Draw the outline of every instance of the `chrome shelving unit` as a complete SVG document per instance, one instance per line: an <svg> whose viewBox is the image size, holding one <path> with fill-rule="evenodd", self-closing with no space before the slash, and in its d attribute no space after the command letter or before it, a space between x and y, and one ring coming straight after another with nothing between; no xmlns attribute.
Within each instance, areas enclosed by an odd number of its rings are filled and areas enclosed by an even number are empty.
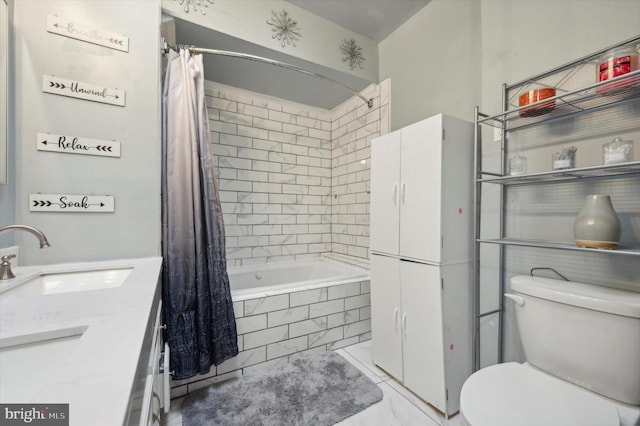
<svg viewBox="0 0 640 426"><path fill-rule="evenodd" d="M546 72L511 85L503 85L503 112L493 115L482 114L476 106L475 113L475 218L474 276L475 280L474 305L473 363L474 371L480 368L481 331L480 326L483 317L499 314L498 335L498 362L502 362L503 318L502 296L497 308L481 311L480 301L482 284L481 275L482 259L481 248L489 245L498 246L499 293L504 294L505 277L505 253L513 247L526 247L542 250L575 251L598 256L621 256L637 263L640 258L640 247L619 247L614 250L608 250L578 247L573 242L553 241L507 237L506 218L509 213L505 202L510 190L523 186L550 185L608 179L633 178L640 177L640 160L610 165L588 164L573 168L560 170L539 170L514 176L508 174L508 157L510 150L510 138L547 128L555 123L583 117L600 117L600 121L607 123L612 120L620 120L608 126L612 128L621 127L635 134L640 134L640 69L616 78L597 83L588 82L596 75L596 68L605 52L627 45L640 45L640 35ZM481 235L483 185L497 185L499 190L497 215L499 234L498 238L487 238ZM483 170L483 155L482 130L486 126L501 129L501 153L500 170ZM522 107L515 104L521 94L540 87L555 87L557 95ZM554 110L535 116L525 113L525 109L548 105L551 101L554 105ZM583 142L579 136L565 140L542 142L548 145L579 144ZM612 129L591 129L581 130L580 136L601 133L607 136ZM536 137L544 140L545 133L541 131ZM640 150L640 140L636 140L635 150ZM583 143L594 143L592 139Z"/></svg>

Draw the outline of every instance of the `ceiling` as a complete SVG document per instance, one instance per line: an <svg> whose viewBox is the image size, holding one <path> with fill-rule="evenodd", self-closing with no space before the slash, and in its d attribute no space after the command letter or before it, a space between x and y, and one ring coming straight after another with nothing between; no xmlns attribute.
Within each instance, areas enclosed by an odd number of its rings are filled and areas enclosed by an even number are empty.
<svg viewBox="0 0 640 426"><path fill-rule="evenodd" d="M324 109L332 109L353 96L350 92L330 82L283 68L244 59L207 54L204 55L205 79L227 85ZM320 16L352 31L366 36L376 41L380 41L403 23L411 16L427 4L430 0L288 0L288 2ZM359 77L332 69L245 41L175 17L176 43L256 55L291 64L338 81L356 91L362 90L372 82Z"/></svg>
<svg viewBox="0 0 640 426"><path fill-rule="evenodd" d="M324 18L338 25L379 42L383 40L409 18L425 6L431 0L284 0L290 3Z"/></svg>

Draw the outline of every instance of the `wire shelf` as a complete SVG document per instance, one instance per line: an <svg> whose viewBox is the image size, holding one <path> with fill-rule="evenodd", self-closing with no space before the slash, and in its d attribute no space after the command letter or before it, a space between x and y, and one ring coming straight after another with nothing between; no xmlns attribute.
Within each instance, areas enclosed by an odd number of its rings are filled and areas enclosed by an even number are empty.
<svg viewBox="0 0 640 426"><path fill-rule="evenodd" d="M602 165L550 171L533 173L511 176L492 176L479 179L476 182L489 183L493 183L507 185L517 185L541 183L560 182L577 179L582 179L608 177L616 177L636 174L640 174L640 161L630 162L612 165Z"/></svg>
<svg viewBox="0 0 640 426"><path fill-rule="evenodd" d="M640 256L640 249L636 248L619 246L617 249L603 249L580 247L572 243L555 242L551 241L515 239L503 238L501 239L477 239L477 243L483 243L515 246L552 249L578 251L598 253L605 253L613 255Z"/></svg>
<svg viewBox="0 0 640 426"><path fill-rule="evenodd" d="M591 110L602 109L612 105L619 105L623 102L632 102L640 98L640 69L627 74L608 80L590 85L529 104L525 106L513 109L478 120L478 123L490 125L499 128L509 130L516 130L528 126L534 125L540 122L559 119L573 114ZM535 116L529 112L538 108L546 112ZM555 104L554 108L550 110L550 104Z"/></svg>

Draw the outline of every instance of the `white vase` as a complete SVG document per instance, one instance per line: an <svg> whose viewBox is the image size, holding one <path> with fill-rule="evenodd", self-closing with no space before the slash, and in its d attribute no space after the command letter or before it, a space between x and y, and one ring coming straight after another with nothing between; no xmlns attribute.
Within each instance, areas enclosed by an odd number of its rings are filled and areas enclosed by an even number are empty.
<svg viewBox="0 0 640 426"><path fill-rule="evenodd" d="M614 249L618 246L621 234L621 225L618 217L613 208L609 195L588 195L584 205L576 218L574 225L574 237L577 245L583 247Z"/></svg>

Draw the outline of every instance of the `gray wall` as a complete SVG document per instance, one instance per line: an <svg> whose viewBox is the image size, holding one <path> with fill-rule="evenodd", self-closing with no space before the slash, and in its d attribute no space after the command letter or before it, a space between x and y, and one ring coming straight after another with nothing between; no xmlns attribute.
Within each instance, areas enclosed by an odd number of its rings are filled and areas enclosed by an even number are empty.
<svg viewBox="0 0 640 426"><path fill-rule="evenodd" d="M44 230L53 248L39 251L36 239L24 233L15 233L16 242L20 245L22 264L34 264L154 256L160 254L160 99L159 42L160 0L114 1L109 0L85 2L60 0L42 1L22 0L14 3L14 54L13 68L15 95L13 110L15 161L15 198L4 192L0 193L4 220L4 206L12 205L17 223L28 224ZM30 193L111 195L115 196L115 213L55 213L29 212L28 198ZM121 141L121 158L113 158L37 151L35 139L38 132ZM42 75L50 75L126 90L126 107L122 107L42 93ZM129 37L130 49L127 53L46 32L47 15L55 15Z"/></svg>
<svg viewBox="0 0 640 426"><path fill-rule="evenodd" d="M380 78L390 78L392 91L391 114L391 131L441 111L472 121L474 106L479 105L482 112L493 114L502 110L502 83L514 83L639 34L640 2L624 0L598 1L566 0L458 0L433 0L379 45ZM582 254L566 254L517 249L507 259L507 276L527 272L530 266L561 266L574 280L640 290L638 267L628 258L593 257ZM628 232L638 226L640 206L636 183L621 182L613 188L607 184L582 186L572 191L562 188L560 193L587 194L591 191L605 191L623 202L620 206ZM486 284L481 300L484 307L497 306L500 296L497 287L497 250L490 248L483 255L483 275ZM566 200L558 217L546 217L547 231L553 235L568 237L567 224L578 210L581 202L574 197ZM505 344L505 359L510 360L524 360L511 308L507 305ZM492 364L496 358L496 317L489 317L483 323L483 365ZM498 191L496 186L482 194L489 206L483 219L484 230L491 233L496 227ZM499 164L500 143L487 143L483 160L487 164ZM509 224L514 235L523 234L527 225L516 220ZM517 194L519 203L534 204L533 195L525 191ZM554 197L547 197L547 207L553 211ZM482 133L485 140L492 138L492 131Z"/></svg>

